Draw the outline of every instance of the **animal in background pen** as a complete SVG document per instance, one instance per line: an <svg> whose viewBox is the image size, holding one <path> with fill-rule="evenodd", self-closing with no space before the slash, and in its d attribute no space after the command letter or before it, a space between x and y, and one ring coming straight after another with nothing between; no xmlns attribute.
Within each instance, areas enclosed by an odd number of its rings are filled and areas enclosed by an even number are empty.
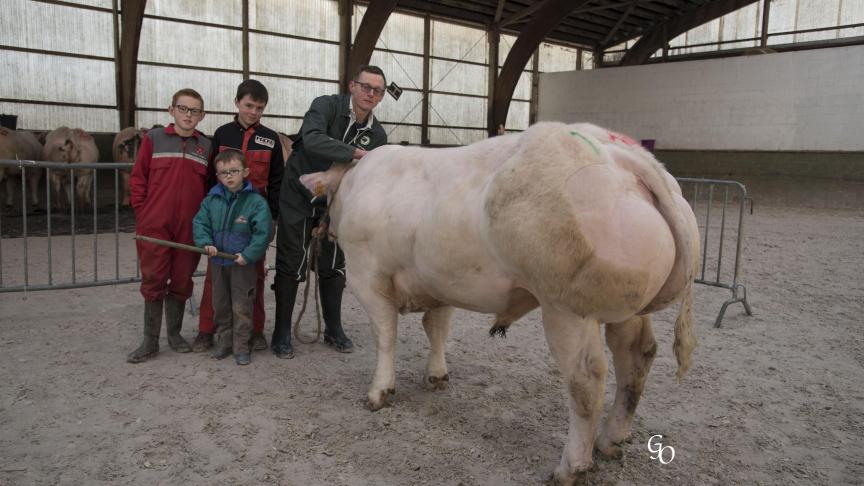
<svg viewBox="0 0 864 486"><path fill-rule="evenodd" d="M142 141L148 130L143 128L127 127L117 133L114 139L112 147L113 161L120 163L135 163L138 150ZM120 176L122 183L122 206L129 206L129 179L131 174L131 170L120 170Z"/></svg>
<svg viewBox="0 0 864 486"><path fill-rule="evenodd" d="M42 154L42 146L32 132L20 130L13 130L3 127L0 131L0 160L24 160L35 161L40 159ZM6 189L5 206L10 209L13 205L13 199L15 192L15 181L12 177L20 177L22 170L18 167L0 166L0 182L6 179ZM28 194L32 208L37 208L39 204L38 190L42 175L42 169L31 168L25 172L28 186Z"/></svg>
<svg viewBox="0 0 864 486"><path fill-rule="evenodd" d="M65 126L55 129L47 134L43 151L45 161L60 162L73 164L96 163L99 158L99 152L93 139L88 133L79 128L71 129ZM52 205L58 209L63 209L72 203L72 197L76 197L78 203L91 208L94 202L92 196L93 170L89 169L75 170L75 195L71 194L69 189L71 170L64 170L56 169L51 171L50 182L52 189ZM66 198L61 197L65 191Z"/></svg>

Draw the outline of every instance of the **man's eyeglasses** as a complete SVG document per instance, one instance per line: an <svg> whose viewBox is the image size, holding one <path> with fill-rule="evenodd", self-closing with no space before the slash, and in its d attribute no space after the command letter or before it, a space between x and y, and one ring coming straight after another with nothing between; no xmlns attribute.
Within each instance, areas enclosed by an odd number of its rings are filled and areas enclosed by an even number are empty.
<svg viewBox="0 0 864 486"><path fill-rule="evenodd" d="M235 176L241 173L244 170L236 168L231 169L219 171L216 172L217 176L224 178L226 178L230 176Z"/></svg>
<svg viewBox="0 0 864 486"><path fill-rule="evenodd" d="M354 83L358 85L365 94L373 94L377 97L382 97L386 91L381 88L377 88L367 83L365 83L354 81Z"/></svg>
<svg viewBox="0 0 864 486"><path fill-rule="evenodd" d="M193 108L188 107L184 105L175 105L175 108L182 114L189 114L194 117L200 116L205 112L201 109Z"/></svg>

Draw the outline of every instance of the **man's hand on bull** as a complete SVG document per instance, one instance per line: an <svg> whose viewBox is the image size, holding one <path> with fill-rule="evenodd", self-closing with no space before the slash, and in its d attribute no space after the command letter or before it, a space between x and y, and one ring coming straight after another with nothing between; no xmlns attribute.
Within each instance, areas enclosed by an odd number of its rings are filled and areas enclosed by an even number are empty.
<svg viewBox="0 0 864 486"><path fill-rule="evenodd" d="M353 155L353 159L359 160L360 159L368 153L366 150L359 148L355 148Z"/></svg>
<svg viewBox="0 0 864 486"><path fill-rule="evenodd" d="M236 257L235 261L238 265L245 266L247 263L245 259L243 257L241 253L236 253Z"/></svg>
<svg viewBox="0 0 864 486"><path fill-rule="evenodd" d="M215 246L211 245L204 245L204 250L207 255L211 257L216 255L218 250Z"/></svg>

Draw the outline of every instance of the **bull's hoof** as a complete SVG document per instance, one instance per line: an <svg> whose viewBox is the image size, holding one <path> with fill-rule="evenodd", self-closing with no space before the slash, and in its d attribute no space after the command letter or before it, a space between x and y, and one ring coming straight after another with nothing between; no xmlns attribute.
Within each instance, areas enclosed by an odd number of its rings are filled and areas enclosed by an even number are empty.
<svg viewBox="0 0 864 486"><path fill-rule="evenodd" d="M615 444L602 445L598 444L595 448L601 458L605 460L621 460L623 457L623 449L619 446Z"/></svg>
<svg viewBox="0 0 864 486"><path fill-rule="evenodd" d="M556 473L548 476L544 484L547 486L575 486L584 483L587 476L587 471L580 471L563 478Z"/></svg>
<svg viewBox="0 0 864 486"><path fill-rule="evenodd" d="M368 396L367 407L372 411L376 411L382 408L392 406L391 400L395 393L395 389L382 390L375 392L370 392Z"/></svg>
<svg viewBox="0 0 864 486"><path fill-rule="evenodd" d="M449 373L445 373L442 377L431 376L427 376L424 380L424 384L428 389L433 391L438 390L443 390L447 389L449 382Z"/></svg>

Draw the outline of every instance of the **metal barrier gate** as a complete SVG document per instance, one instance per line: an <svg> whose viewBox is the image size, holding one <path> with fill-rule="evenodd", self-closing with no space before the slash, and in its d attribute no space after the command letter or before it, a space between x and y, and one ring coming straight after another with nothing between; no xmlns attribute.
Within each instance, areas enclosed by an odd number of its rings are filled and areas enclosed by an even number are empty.
<svg viewBox="0 0 864 486"><path fill-rule="evenodd" d="M136 282L140 281L140 271L134 245L120 245L121 210L126 219L130 219L131 210L120 207L121 171L132 169L132 163L103 163L75 164L10 160L0 160L0 170L9 178L10 168L19 170L21 179L20 214L8 214L11 208L4 206L0 221L0 293L100 286ZM27 179L37 173L42 170L45 189L44 207L31 207ZM104 185L105 179L97 174L113 171L113 195L113 206L99 208L100 179ZM92 247L92 270L88 271L77 252L79 242L85 238L85 234L92 235L88 242ZM79 198L89 193L91 207L77 208ZM110 266L111 254L104 250L113 245L113 271L104 272L105 265ZM53 194L52 175L55 183L61 183L66 189ZM77 187L82 179L92 178L92 187ZM11 184L5 185L7 201L12 199ZM55 261L68 259L68 265L55 265ZM55 211L54 206L63 207L68 203L68 210ZM103 224L113 215L113 225ZM59 200L60 192L69 196ZM33 273L39 275L34 282ZM100 225L100 208L102 217Z"/></svg>
<svg viewBox="0 0 864 486"><path fill-rule="evenodd" d="M728 289L732 294L731 298L724 302L714 324L714 328L719 328L728 306L734 303L742 303L747 315L753 315L748 301L746 288L739 280L744 223L745 202L749 200L746 189L743 185L734 181L686 178L676 178L681 185L684 196L690 204L698 221L702 238L702 251L701 270L694 282L701 284ZM727 231L727 208L737 204L733 209L737 214L737 220ZM732 268L724 267L724 249L726 255L734 250L734 264ZM720 211L719 222L712 218L712 211ZM716 231L720 231L717 239L711 239ZM727 236L732 230L735 234L733 238ZM723 195L715 201L715 193ZM709 277L713 272L714 278Z"/></svg>

